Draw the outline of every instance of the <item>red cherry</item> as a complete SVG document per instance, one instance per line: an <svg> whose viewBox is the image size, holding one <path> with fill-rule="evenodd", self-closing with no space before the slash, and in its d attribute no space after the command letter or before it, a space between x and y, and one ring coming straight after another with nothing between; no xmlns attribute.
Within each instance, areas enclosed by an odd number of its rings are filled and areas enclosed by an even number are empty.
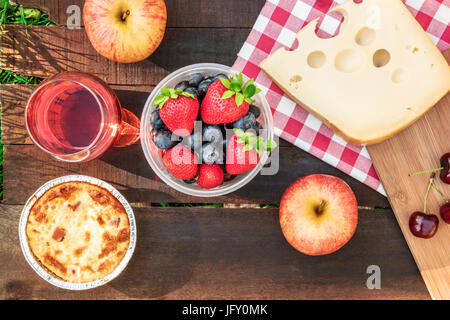
<svg viewBox="0 0 450 320"><path fill-rule="evenodd" d="M440 214L443 220L448 224L450 224L450 202L445 203L440 209Z"/></svg>
<svg viewBox="0 0 450 320"><path fill-rule="evenodd" d="M409 227L414 236L426 239L428 239L434 236L438 229L439 224L439 220L437 216L432 214L427 214L427 202L431 188L433 187L440 192L434 182L435 172L430 177L424 200L424 209L422 213L418 211L413 213L410 218L409 223Z"/></svg>
<svg viewBox="0 0 450 320"><path fill-rule="evenodd" d="M412 233L417 237L428 239L433 237L436 233L438 229L439 221L438 217L435 215L426 214L422 212L414 212L411 216L409 222L409 226Z"/></svg>
<svg viewBox="0 0 450 320"><path fill-rule="evenodd" d="M440 178L444 183L449 184L450 184L450 153L446 153L446 154L442 156L440 160L441 168L442 168L440 172Z"/></svg>

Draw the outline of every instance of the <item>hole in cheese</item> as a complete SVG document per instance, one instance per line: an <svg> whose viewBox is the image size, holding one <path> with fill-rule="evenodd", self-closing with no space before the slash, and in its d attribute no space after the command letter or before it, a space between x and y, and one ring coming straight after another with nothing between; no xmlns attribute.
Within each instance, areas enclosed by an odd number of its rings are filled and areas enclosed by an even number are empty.
<svg viewBox="0 0 450 320"><path fill-rule="evenodd" d="M327 13L324 17L320 19L316 25L315 33L318 38L323 39L328 39L333 38L339 35L343 29L345 24L345 18L343 13L338 11L332 11Z"/></svg>
<svg viewBox="0 0 450 320"><path fill-rule="evenodd" d="M407 77L407 74L405 70L401 68L396 70L395 70L392 75L392 81L395 83L400 83L406 81Z"/></svg>
<svg viewBox="0 0 450 320"><path fill-rule="evenodd" d="M355 40L357 44L363 46L367 46L373 43L376 37L376 31L368 27L363 27L357 34Z"/></svg>
<svg viewBox="0 0 450 320"><path fill-rule="evenodd" d="M302 81L304 79L299 75L295 75L291 77L289 81L290 81L289 84L290 86L295 88L296 89L300 88L299 87L298 83Z"/></svg>
<svg viewBox="0 0 450 320"><path fill-rule="evenodd" d="M302 77L299 75L293 75L295 76L291 77L290 82L295 83L302 81Z"/></svg>
<svg viewBox="0 0 450 320"><path fill-rule="evenodd" d="M322 67L325 63L326 59L326 55L321 51L314 51L308 55L307 60L308 65L313 68L318 68Z"/></svg>
<svg viewBox="0 0 450 320"><path fill-rule="evenodd" d="M353 49L347 49L338 53L336 57L335 58L335 66L338 71L344 72L348 73L356 71L361 65L362 64L362 60L361 56L359 52Z"/></svg>
<svg viewBox="0 0 450 320"><path fill-rule="evenodd" d="M373 59L373 63L375 67L379 68L384 66L388 64L390 60L390 54L387 50L383 49L378 49L374 54Z"/></svg>

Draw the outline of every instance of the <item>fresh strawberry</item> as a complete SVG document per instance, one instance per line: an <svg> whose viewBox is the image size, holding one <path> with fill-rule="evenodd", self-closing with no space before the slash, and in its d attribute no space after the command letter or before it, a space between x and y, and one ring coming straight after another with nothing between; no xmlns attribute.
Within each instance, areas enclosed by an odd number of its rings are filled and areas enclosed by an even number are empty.
<svg viewBox="0 0 450 320"><path fill-rule="evenodd" d="M211 189L221 185L224 181L224 174L223 170L221 166L217 164L201 164L199 167L199 173L197 181L196 181L199 186L205 189Z"/></svg>
<svg viewBox="0 0 450 320"><path fill-rule="evenodd" d="M228 174L235 175L247 172L253 169L259 163L261 154L262 154L263 150L271 151L278 145L273 141L266 141L261 137L257 137L253 132L245 132L239 129L234 129L235 134L231 139L228 145L226 163L226 170Z"/></svg>
<svg viewBox="0 0 450 320"><path fill-rule="evenodd" d="M199 103L193 94L174 89L162 88L161 91L162 96L157 96L154 101L154 104L159 106L160 111L159 113L162 120L171 132L179 136L188 136L192 133L199 110Z"/></svg>
<svg viewBox="0 0 450 320"><path fill-rule="evenodd" d="M209 124L214 124L231 123L245 116L249 110L249 105L255 101L251 97L260 92L253 83L253 78L243 85L243 77L242 72L234 78L227 79L221 78L210 85L206 95L202 103L200 112L202 120Z"/></svg>
<svg viewBox="0 0 450 320"><path fill-rule="evenodd" d="M167 169L175 178L185 180L193 179L197 175L198 169L198 160L196 156L186 147L182 145L177 145L171 149L166 152L162 160L164 165Z"/></svg>

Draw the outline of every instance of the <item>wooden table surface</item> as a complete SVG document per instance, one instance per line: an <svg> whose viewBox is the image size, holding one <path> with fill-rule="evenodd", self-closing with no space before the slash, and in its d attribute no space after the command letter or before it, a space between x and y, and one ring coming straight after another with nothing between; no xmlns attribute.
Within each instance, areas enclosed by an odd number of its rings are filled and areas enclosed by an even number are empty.
<svg viewBox="0 0 450 320"><path fill-rule="evenodd" d="M280 170L276 176L259 176L246 186L233 194L212 199L197 198L185 195L171 189L156 176L146 161L139 144L121 149L112 149L98 160L82 164L69 164L55 161L35 147L27 136L23 120L24 105L34 86L20 85L0 85L2 105L2 141L5 145L4 160L4 199L0 207L0 299L146 299L150 298L179 299L430 299L427 291L386 198L341 172L286 142L280 142ZM245 1L231 0L224 6L223 0L166 0L168 11L168 27L162 45L148 60L135 64L117 64L102 58L92 48L83 29L69 29L65 26L67 6L77 4L82 8L82 0L21 0L24 6L44 9L60 27L35 27L7 26L7 33L0 37L2 48L0 59L1 68L44 78L61 71L70 70L86 71L98 75L115 89L123 105L139 115L152 88L168 73L188 64L203 62L213 62L232 65L264 3L260 0ZM137 248L129 265L120 277L103 287L83 292L71 292L56 288L43 281L27 264L21 252L18 237L18 223L21 210L26 200L37 188L50 179L74 173L85 174L105 180L119 189L134 207L138 229ZM347 181L356 194L360 208L359 224L356 234L344 248L330 256L310 257L298 252L288 245L280 230L277 209L254 208L247 204L279 204L282 193L297 178L312 173L321 173L335 175ZM369 290L366 285L367 269L371 264L381 267L381 290ZM224 203L226 208L180 207L155 207L159 203L205 203Z"/></svg>

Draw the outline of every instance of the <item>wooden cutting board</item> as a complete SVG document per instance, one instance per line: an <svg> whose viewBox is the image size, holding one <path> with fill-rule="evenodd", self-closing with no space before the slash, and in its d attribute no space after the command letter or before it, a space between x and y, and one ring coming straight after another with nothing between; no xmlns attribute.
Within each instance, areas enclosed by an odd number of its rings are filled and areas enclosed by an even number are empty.
<svg viewBox="0 0 450 320"><path fill-rule="evenodd" d="M408 223L410 215L415 211L423 211L423 202L425 193L430 175L426 174L420 176L408 177L410 173L439 167L439 160L442 155L450 151L450 94L447 94L438 104L423 117L407 129L386 141L368 148L376 169L382 181L390 202L400 226L428 289L433 299L450 299L450 226L440 219L438 233L432 239L422 239L414 237L409 229ZM439 216L439 208L443 203L441 196L432 189L428 202L429 212ZM437 179L437 185L450 201L450 186ZM449 63L450 61L450 49L443 53Z"/></svg>

